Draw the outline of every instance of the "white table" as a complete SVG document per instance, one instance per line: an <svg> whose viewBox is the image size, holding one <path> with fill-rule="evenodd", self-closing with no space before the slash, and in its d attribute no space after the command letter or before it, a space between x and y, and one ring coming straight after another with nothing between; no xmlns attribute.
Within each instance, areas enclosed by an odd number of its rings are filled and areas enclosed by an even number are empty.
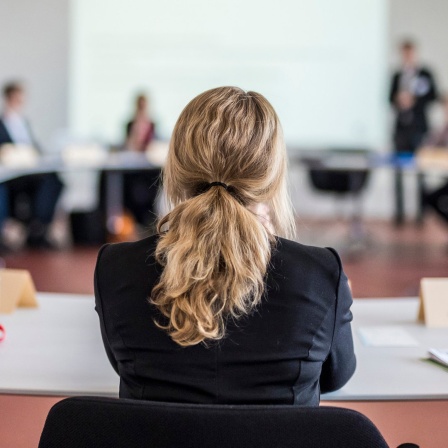
<svg viewBox="0 0 448 448"><path fill-rule="evenodd" d="M0 343L0 393L6 394L58 396L85 395L117 396L119 379L109 364L103 348L92 296L82 296L55 294L38 294L40 307L36 309L20 309L10 315L0 315L0 321L6 328L6 339ZM363 299L355 301L353 306L354 322L353 326L358 365L355 375L345 387L339 391L321 396L324 401L348 401L437 399L441 400L448 399L448 372L437 366L422 361L429 347L448 347L448 329L427 329L415 321L418 305L417 299ZM357 328L372 325L398 325L406 329L420 343L420 347L402 348L366 347L360 341Z"/></svg>
<svg viewBox="0 0 448 448"><path fill-rule="evenodd" d="M357 366L355 374L345 387L338 391L321 396L323 400L352 401L387 400L400 401L404 400L435 399L444 400L448 399L448 372L437 365L426 361L428 348L448 348L448 328L436 329L429 329L416 321L418 310L418 298L400 298L398 299L363 299L355 300L352 310L354 315L353 328ZM406 330L419 343L418 347L365 347L360 339L359 328L369 326L398 326Z"/></svg>
<svg viewBox="0 0 448 448"><path fill-rule="evenodd" d="M110 365L102 344L97 314L94 310L93 296L56 294L38 294L39 309L22 308L9 315L0 314L0 321L6 329L6 338L0 344L0 393L8 394L58 396L87 395L110 396L118 396L119 378Z"/></svg>
<svg viewBox="0 0 448 448"><path fill-rule="evenodd" d="M150 169L160 166L151 163L145 153L141 153L127 151L123 152L110 153L101 161L88 161L77 163L67 163L62 156L62 154L54 154L44 155L38 158L35 164L30 166L20 167L8 166L0 165L0 182L4 182L13 179L24 176L54 172L63 173L67 172L90 171L107 171L112 172L116 171L139 170Z"/></svg>

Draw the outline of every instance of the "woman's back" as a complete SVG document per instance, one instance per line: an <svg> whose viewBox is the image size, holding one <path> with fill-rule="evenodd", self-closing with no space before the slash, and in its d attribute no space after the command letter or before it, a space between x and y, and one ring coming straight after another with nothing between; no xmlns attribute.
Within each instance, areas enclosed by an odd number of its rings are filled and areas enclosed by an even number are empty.
<svg viewBox="0 0 448 448"><path fill-rule="evenodd" d="M350 307L352 300L339 258L333 250L307 246L277 237L267 270L265 291L261 302L251 313L236 320L228 316L226 323L226 335L223 339L183 347L177 344L164 329L159 328L153 320L164 323L168 320L148 300L155 285L159 282L163 267L156 262L154 255L159 238L155 236L134 243L127 243L105 246L100 253L95 275L96 304L100 319L104 343L111 363L120 375L120 397L195 403L249 403L318 405L320 393L340 388L348 381L355 369L355 359L350 325L351 317Z"/></svg>

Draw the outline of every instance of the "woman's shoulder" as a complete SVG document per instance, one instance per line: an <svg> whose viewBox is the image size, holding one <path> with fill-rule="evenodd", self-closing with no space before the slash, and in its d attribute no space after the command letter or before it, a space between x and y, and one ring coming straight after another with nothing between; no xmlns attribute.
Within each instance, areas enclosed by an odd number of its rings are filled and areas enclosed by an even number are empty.
<svg viewBox="0 0 448 448"><path fill-rule="evenodd" d="M342 267L340 258L335 249L326 247L320 247L303 244L296 241L286 239L277 236L277 243L273 252L272 259L275 265L280 264L282 268L290 267L292 268L305 269L310 273L314 271L325 271L338 274Z"/></svg>
<svg viewBox="0 0 448 448"><path fill-rule="evenodd" d="M100 249L97 260L97 269L112 271L118 269L122 272L145 266L154 262L154 254L159 236L158 234L133 242L126 242L107 244Z"/></svg>

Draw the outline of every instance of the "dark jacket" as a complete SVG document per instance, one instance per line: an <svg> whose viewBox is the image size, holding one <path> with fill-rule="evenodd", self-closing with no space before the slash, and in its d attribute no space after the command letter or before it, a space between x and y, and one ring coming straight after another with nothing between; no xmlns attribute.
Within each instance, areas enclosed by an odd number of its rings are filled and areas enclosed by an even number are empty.
<svg viewBox="0 0 448 448"><path fill-rule="evenodd" d="M421 87L421 94L418 92L415 93L415 102L413 107L408 111L400 111L396 104L396 97L400 89L400 79L402 72L398 71L394 73L390 87L389 100L394 107L396 112L395 131L399 131L402 129L411 129L423 134L428 130L427 115L427 106L433 101L437 99L438 95L437 88L432 73L427 68L422 68L417 71L418 82Z"/></svg>
<svg viewBox="0 0 448 448"><path fill-rule="evenodd" d="M95 274L96 309L99 316L104 345L111 364L120 376L120 397L174 402L205 403L318 405L320 392L329 392L341 388L353 374L356 364L350 323L352 316L350 309L352 298L339 258L334 250L307 246L280 238L272 256L266 279L266 294L258 308L250 315L234 322L229 319L227 326L227 336L221 341L184 348L176 344L166 332L156 327L153 321L159 314L157 309L147 301L152 289L158 281L162 268L156 263L153 255L157 242L157 235L134 243L123 243L104 246L99 253Z"/></svg>
<svg viewBox="0 0 448 448"><path fill-rule="evenodd" d="M4 144L8 144L13 143L12 139L4 124L3 120L0 116L0 146Z"/></svg>

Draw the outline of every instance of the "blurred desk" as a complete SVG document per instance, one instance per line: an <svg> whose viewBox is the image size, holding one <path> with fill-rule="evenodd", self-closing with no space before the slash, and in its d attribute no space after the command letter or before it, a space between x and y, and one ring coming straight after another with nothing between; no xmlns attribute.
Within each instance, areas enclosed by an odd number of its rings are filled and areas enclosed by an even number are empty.
<svg viewBox="0 0 448 448"><path fill-rule="evenodd" d="M35 164L25 167L0 165L0 183L20 177L53 172L59 173L92 171L93 172L106 172L105 193L106 223L109 233L114 234L119 226L117 223L123 214L123 174L127 171L135 171L150 170L160 168L160 165L153 163L146 153L141 153L127 151L108 154L106 157L89 160L89 158L84 159L80 158L72 163L65 160L62 154L52 155L46 155L39 158Z"/></svg>
<svg viewBox="0 0 448 448"><path fill-rule="evenodd" d="M77 395L88 394L114 396L118 395L118 378L107 360L101 340L97 315L94 310L93 297L55 294L39 294L40 309L19 309L12 315L0 315L0 320L6 329L6 338L0 345L0 393L51 395ZM418 299L363 299L355 301L353 307L354 321L353 328L358 364L355 375L345 387L339 391L324 395L321 399L340 401L439 399L448 399L448 373L442 368L422 360L430 347L445 347L448 343L448 329L429 329L416 322ZM384 348L364 346L359 339L358 328L365 326L392 326L401 326L418 341L419 347Z"/></svg>
<svg viewBox="0 0 448 448"><path fill-rule="evenodd" d="M291 161L311 169L316 169L334 171L348 171L371 170L383 168L400 169L411 173L434 174L441 174L448 175L448 151L440 148L424 148L414 155L410 153L396 154L385 153L376 151L351 149L343 150L320 150L316 149L312 150L292 150L288 152Z"/></svg>
<svg viewBox="0 0 448 448"><path fill-rule="evenodd" d="M68 163L60 154L54 155L47 155L40 157L36 163L32 165L23 167L15 166L8 166L0 165L0 182L4 182L16 178L29 175L53 172L63 173L65 172L88 171L126 171L151 169L157 167L154 163L150 162L146 154L133 152L119 152L110 154L104 160L80 161L76 163Z"/></svg>
<svg viewBox="0 0 448 448"><path fill-rule="evenodd" d="M6 338L0 345L0 439L5 446L36 446L47 414L51 406L64 396L81 395L118 396L119 378L109 364L103 348L92 296L82 296L40 293L38 297L40 309L18 309L13 315L0 315L0 322L6 327ZM428 448L445 446L448 435L445 422L448 411L448 373L441 368L422 361L429 347L444 347L448 342L448 329L430 330L415 322L418 304L417 299L364 299L355 301L353 306L354 320L353 328L358 364L355 375L342 390L322 396L323 405L341 406L358 410L372 419L382 432L391 447L407 441L412 441ZM410 332L420 345L412 348L387 348L362 346L358 334L358 328L370 325L398 325ZM18 434L22 444L17 444Z"/></svg>

